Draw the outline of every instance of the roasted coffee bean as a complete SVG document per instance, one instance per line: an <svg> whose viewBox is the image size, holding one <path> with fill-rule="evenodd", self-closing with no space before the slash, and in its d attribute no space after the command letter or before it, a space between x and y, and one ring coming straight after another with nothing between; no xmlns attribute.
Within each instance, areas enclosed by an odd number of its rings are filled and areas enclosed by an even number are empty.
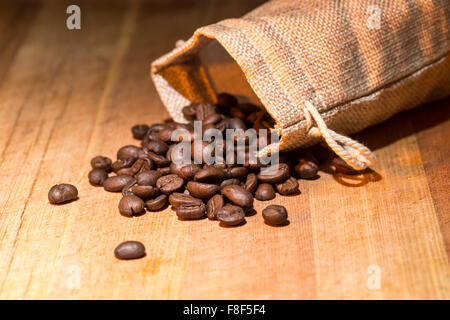
<svg viewBox="0 0 450 320"><path fill-rule="evenodd" d="M306 179L310 179L316 176L318 171L318 167L317 163L314 162L307 159L299 159L298 163L297 164L294 169L295 172L298 177Z"/></svg>
<svg viewBox="0 0 450 320"><path fill-rule="evenodd" d="M333 157L332 163L338 173L340 173L348 175L354 175L359 174L364 171L359 171L354 169L350 166L343 160L339 157L335 157L334 159Z"/></svg>
<svg viewBox="0 0 450 320"><path fill-rule="evenodd" d="M208 200L207 205L207 217L211 220L216 220L218 211L223 207L225 203L222 195L217 194L212 197L212 198Z"/></svg>
<svg viewBox="0 0 450 320"><path fill-rule="evenodd" d="M159 195L160 192L159 191L156 187L152 186L146 186L139 185L132 187L131 191L132 193L140 198L145 199L149 199L154 198Z"/></svg>
<svg viewBox="0 0 450 320"><path fill-rule="evenodd" d="M134 170L130 167L128 168L123 168L117 171L116 174L119 175L124 175L133 176L134 174Z"/></svg>
<svg viewBox="0 0 450 320"><path fill-rule="evenodd" d="M102 156L97 156L93 158L92 157L91 164L92 168L95 169L100 169L104 170L108 172L111 171L112 160L110 158Z"/></svg>
<svg viewBox="0 0 450 320"><path fill-rule="evenodd" d="M147 133L149 129L149 126L145 124L138 124L134 126L133 126L131 130L132 132L133 138L140 140L142 140L145 136Z"/></svg>
<svg viewBox="0 0 450 320"><path fill-rule="evenodd" d="M232 179L227 179L223 181L220 185L220 188L222 188L229 185L239 185L240 181L241 180L234 178L230 178Z"/></svg>
<svg viewBox="0 0 450 320"><path fill-rule="evenodd" d="M103 186L106 191L113 192L118 192L122 191L123 188L132 181L136 179L131 176L125 175L118 175L120 176L115 176L109 177L103 182Z"/></svg>
<svg viewBox="0 0 450 320"><path fill-rule="evenodd" d="M208 102L204 102L202 103L197 103L195 107L196 109L196 120L200 120L201 121L205 120L208 116L214 113L216 113L216 109L215 109L214 105Z"/></svg>
<svg viewBox="0 0 450 320"><path fill-rule="evenodd" d="M286 223L288 216L288 215L287 211L285 207L280 205L269 205L262 211L262 215L266 223L267 223L271 225L280 225Z"/></svg>
<svg viewBox="0 0 450 320"><path fill-rule="evenodd" d="M113 171L117 173L119 171L124 168L130 168L134 163L136 159L132 158L128 158L124 159L120 159L112 163L111 167Z"/></svg>
<svg viewBox="0 0 450 320"><path fill-rule="evenodd" d="M108 177L108 175L106 171L102 169L93 169L89 172L88 176L89 182L94 185L99 186L103 185L103 183Z"/></svg>
<svg viewBox="0 0 450 320"><path fill-rule="evenodd" d="M67 202L74 200L78 198L78 191L76 187L70 184L58 184L56 185L55 185L49 190L48 195L49 202L53 204L59 204Z"/></svg>
<svg viewBox="0 0 450 320"><path fill-rule="evenodd" d="M161 174L161 176L167 175L170 174L170 167L161 167L163 168L158 168L156 171Z"/></svg>
<svg viewBox="0 0 450 320"><path fill-rule="evenodd" d="M167 195L163 194L155 198L145 201L145 204L148 210L152 211L156 211L162 209L167 203Z"/></svg>
<svg viewBox="0 0 450 320"><path fill-rule="evenodd" d="M126 241L117 246L114 252L115 257L119 259L124 260L136 259L141 258L145 256L145 249L144 245L140 242L136 241Z"/></svg>
<svg viewBox="0 0 450 320"><path fill-rule="evenodd" d="M224 174L223 170L215 168L216 167L208 167L202 169L196 173L194 177L194 181L210 183L218 183L224 180Z"/></svg>
<svg viewBox="0 0 450 320"><path fill-rule="evenodd" d="M166 167L167 167L170 165L171 161L164 156L162 155L158 155L148 150L147 155L159 168Z"/></svg>
<svg viewBox="0 0 450 320"><path fill-rule="evenodd" d="M130 168L133 175L138 174L138 173L151 170L153 167L153 162L150 158L146 157L144 158L139 158Z"/></svg>
<svg viewBox="0 0 450 320"><path fill-rule="evenodd" d="M158 133L158 139L164 142L170 142L172 137L172 134L175 129L172 127L166 126L166 128L165 128Z"/></svg>
<svg viewBox="0 0 450 320"><path fill-rule="evenodd" d="M255 197L257 200L264 201L271 200L275 198L276 194L274 189L272 185L271 184L263 183L264 184L260 184L255 192Z"/></svg>
<svg viewBox="0 0 450 320"><path fill-rule="evenodd" d="M156 186L160 189L162 193L167 194L171 194L169 193L180 191L178 190L182 189L184 183L183 179L178 176L174 174L170 174L160 177L157 181Z"/></svg>
<svg viewBox="0 0 450 320"><path fill-rule="evenodd" d="M193 106L192 104L188 106L185 106L182 110L182 112L186 120L192 121L195 120L196 113L196 109L194 104Z"/></svg>
<svg viewBox="0 0 450 320"><path fill-rule="evenodd" d="M122 215L127 216L132 216L141 213L145 210L145 206L144 201L140 198L134 195L126 195L120 200L119 205L119 211Z"/></svg>
<svg viewBox="0 0 450 320"><path fill-rule="evenodd" d="M191 195L194 197L202 199L208 199L210 198L215 194L220 191L220 187L219 186L215 184L210 184L198 182L190 181L187 184L187 188Z"/></svg>
<svg viewBox="0 0 450 320"><path fill-rule="evenodd" d="M212 113L205 118L202 123L203 127L203 130L206 131L206 130L205 126L212 125L213 125L218 122L222 120L222 115L221 115L217 113Z"/></svg>
<svg viewBox="0 0 450 320"><path fill-rule="evenodd" d="M245 167L237 166L239 167L234 167L228 168L224 170L224 175L225 179L229 179L234 178L241 180L242 180L246 177L247 173L247 169Z"/></svg>
<svg viewBox="0 0 450 320"><path fill-rule="evenodd" d="M198 219L202 218L205 214L206 212L206 208L205 204L201 201L197 203L184 203L180 204L180 206L176 208L176 212L177 216L181 219L187 220Z"/></svg>
<svg viewBox="0 0 450 320"><path fill-rule="evenodd" d="M224 196L233 203L239 206L248 208L253 206L253 195L248 191L242 187L238 185L229 185L221 189L221 194Z"/></svg>
<svg viewBox="0 0 450 320"><path fill-rule="evenodd" d="M244 188L248 191L253 194L257 188L258 184L258 180L256 175L253 173L251 173L247 175L247 178L244 185Z"/></svg>
<svg viewBox="0 0 450 320"><path fill-rule="evenodd" d="M237 100L233 95L226 93L221 93L217 95L217 101L218 105L226 108L230 108L236 105L237 105L238 101Z"/></svg>
<svg viewBox="0 0 450 320"><path fill-rule="evenodd" d="M219 210L218 211L216 216L219 221L226 225L233 226L239 225L245 221L245 213L244 211L241 207L233 205L225 205Z"/></svg>
<svg viewBox="0 0 450 320"><path fill-rule="evenodd" d="M169 165L171 174L176 174L174 175L180 176L181 174L181 169L182 169L184 165L181 163L178 164L173 162Z"/></svg>
<svg viewBox="0 0 450 320"><path fill-rule="evenodd" d="M274 167L266 168L266 170L270 170L270 172L266 173L262 170L258 175L258 179L260 182L267 183L276 183L281 181L284 180L289 177L289 168L288 164L284 163L279 163L277 168L277 165L272 166Z"/></svg>
<svg viewBox="0 0 450 320"><path fill-rule="evenodd" d="M151 170L147 171L141 172L136 175L136 178L138 185L147 186L156 186L156 181L162 176L161 173L155 170Z"/></svg>
<svg viewBox="0 0 450 320"><path fill-rule="evenodd" d="M148 150L158 155L166 155L167 151L169 150L169 146L164 141L160 140L152 140L148 142L147 146L146 146Z"/></svg>
<svg viewBox="0 0 450 320"><path fill-rule="evenodd" d="M175 208L177 208L182 204L195 204L199 205L203 201L186 194L182 193L175 192L170 195L168 199L170 204Z"/></svg>
<svg viewBox="0 0 450 320"><path fill-rule="evenodd" d="M299 192L299 188L298 190L299 185L296 178L292 177L289 177L289 178L281 182L275 184L275 187L278 192L282 195L288 195L295 194Z"/></svg>
<svg viewBox="0 0 450 320"><path fill-rule="evenodd" d="M179 171L179 176L185 180L185 181L189 181L194 179L195 174L201 170L202 169L199 165L193 164L189 164L187 165L182 167Z"/></svg>
<svg viewBox="0 0 450 320"><path fill-rule="evenodd" d="M121 160L130 158L136 160L139 156L141 154L141 150L139 147L132 145L126 145L118 150L117 155L117 159Z"/></svg>

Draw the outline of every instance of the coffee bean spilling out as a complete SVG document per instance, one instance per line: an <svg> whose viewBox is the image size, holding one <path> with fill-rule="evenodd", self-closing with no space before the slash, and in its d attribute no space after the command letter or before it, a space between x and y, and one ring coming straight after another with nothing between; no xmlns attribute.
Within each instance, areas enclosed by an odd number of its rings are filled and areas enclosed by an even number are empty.
<svg viewBox="0 0 450 320"><path fill-rule="evenodd" d="M323 160L323 148L315 147L280 155L278 166L268 173L262 173L263 166L258 160L256 164L249 162L249 148L246 144L244 164L230 164L218 161L212 164L207 164L206 155L214 149L212 142L194 143L194 121L201 121L203 133L209 129L217 129L225 139L225 129L255 129L257 134L259 129L272 129L275 122L264 110L250 103L239 103L235 97L226 93L218 94L216 105L207 102L201 103L193 103L183 108L182 113L189 123L180 123L172 121L150 125L138 124L132 127L131 131L134 138L141 141L140 146L126 145L118 150L116 162L105 156L96 156L91 161L92 170L88 174L89 182L95 186L102 186L108 192L122 192L123 196L119 203L119 213L129 217L143 214L147 211L156 211L164 209L169 204L173 207L179 219L184 220L200 219L206 217L211 220L219 220L222 225L235 226L243 224L248 214L253 210L254 199L261 201L267 201L275 198L277 192L282 195L294 195L300 193L297 179L314 179L318 177L319 161ZM264 221L270 225L284 225L287 220L287 211L283 206L271 205L263 210ZM48 195L53 203L69 201L77 195L67 191L60 185ZM191 144L192 159L200 159L202 163L181 164L178 160L183 158L182 148L175 148L180 142L187 142ZM336 171L346 174L358 174L337 156L332 162ZM184 129L185 134L177 140L172 142L172 133L178 129ZM261 137L257 136L258 142Z"/></svg>
<svg viewBox="0 0 450 320"><path fill-rule="evenodd" d="M216 105L207 102L201 103L193 103L183 108L183 114L188 123L168 121L151 125L137 123L131 130L134 138L141 141L140 146L126 145L118 150L116 162L105 156L96 156L91 161L92 170L88 173L88 180L94 186L101 186L108 192L121 192L123 196L118 205L119 212L123 215L129 217L141 215L148 211L164 210L170 203L180 220L194 220L206 217L211 220L218 220L222 226L238 226L244 224L247 216L254 214L254 200L265 201L274 199L277 192L282 195L294 195L300 193L297 179L318 179L319 164L331 163L337 173L352 175L362 173L350 167L339 157L332 158L330 152L319 145L311 148L279 155L279 165L271 169L270 173L263 173L261 168L266 167L259 158L256 164L250 161L248 137L244 137L245 144L243 164L229 164L223 160L211 164L207 159L208 155L214 155L215 141L195 143L194 121L201 121L202 131L216 129L225 141L226 129L242 130L253 129L257 132L257 143L264 142L270 143L270 137L258 136L260 129L272 129L275 123L268 113L257 106L249 103L239 103L235 97L226 93L218 94ZM78 191L75 186L68 184L59 184L52 187L48 194L49 202L53 204L67 203L78 198ZM118 259L136 259L145 256L145 247L141 242L127 241L119 245L113 252ZM269 225L287 225L288 214L285 207L278 205L269 205L261 212L265 223ZM184 149L176 147L178 143L190 143L192 159L200 159L201 163L182 164L179 160L184 158ZM176 129L184 129L184 134L173 142L172 135ZM238 144L234 152L234 160L241 150ZM221 147L224 152L229 142L224 142ZM231 140L234 145L238 140L238 136Z"/></svg>

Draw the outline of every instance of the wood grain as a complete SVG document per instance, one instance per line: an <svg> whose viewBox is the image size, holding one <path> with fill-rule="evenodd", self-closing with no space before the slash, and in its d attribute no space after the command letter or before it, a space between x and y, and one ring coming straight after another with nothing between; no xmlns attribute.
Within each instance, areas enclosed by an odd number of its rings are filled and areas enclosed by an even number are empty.
<svg viewBox="0 0 450 320"><path fill-rule="evenodd" d="M449 183L449 99L399 115L380 125L371 128L356 136L375 150L378 162L374 172L353 178L323 171L319 180L300 181L301 195L294 197L278 197L270 203L284 204L289 210L289 225L275 228L264 224L260 215L263 203L256 203L258 214L248 218L244 226L237 228L223 228L208 220L179 222L171 209L128 219L118 214L117 205L120 195L108 193L87 183L90 157L101 154L113 157L120 146L135 143L128 129L135 123L161 121L168 116L157 95L149 77L149 65L152 60L173 48L176 40L188 38L196 27L229 17L237 17L257 6L262 1L176 1L129 1L81 1L82 31L69 31L65 27L67 1L1 2L0 8L0 163L0 299L86 298L91 299L300 299L342 298L393 299L448 299L450 295L449 247L450 243L448 195ZM63 206L48 205L47 192L52 185L61 182L73 183L79 188L79 200ZM112 252L118 243L132 239L144 242L148 256L137 261L117 261ZM378 267L381 273L380 289L367 286L371 266Z"/></svg>

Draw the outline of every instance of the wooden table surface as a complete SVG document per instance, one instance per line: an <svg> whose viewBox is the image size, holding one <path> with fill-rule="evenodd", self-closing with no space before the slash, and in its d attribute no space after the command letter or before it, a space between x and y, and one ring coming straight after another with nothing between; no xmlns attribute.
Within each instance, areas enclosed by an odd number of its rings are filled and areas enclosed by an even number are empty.
<svg viewBox="0 0 450 320"><path fill-rule="evenodd" d="M87 180L90 159L98 153L112 157L121 145L135 143L128 128L137 123L161 121L168 116L156 93L149 76L149 64L155 58L172 49L177 39L187 39L196 27L229 17L237 17L257 6L260 1L162 1L77 1L82 11L82 30L71 31L66 28L66 8L72 1L0 1L0 298L41 299L51 298L190 299L317 299L330 298L409 299L450 298L450 216L449 212L450 166L450 100L433 103L399 115L356 136L374 150L378 158L375 172L356 178L344 177L321 171L318 181L300 181L301 196L277 198L271 202L288 207L290 224L284 227L270 227L264 224L260 214L262 203L255 204L259 214L248 218L246 225L236 228L221 228L218 223L205 220L187 222L179 221L171 209L128 219L118 214L117 205L121 196L90 185ZM47 192L54 183L74 183L79 188L79 201L55 207L47 202ZM146 244L147 257L134 261L118 261L112 253L118 243L132 238Z"/></svg>

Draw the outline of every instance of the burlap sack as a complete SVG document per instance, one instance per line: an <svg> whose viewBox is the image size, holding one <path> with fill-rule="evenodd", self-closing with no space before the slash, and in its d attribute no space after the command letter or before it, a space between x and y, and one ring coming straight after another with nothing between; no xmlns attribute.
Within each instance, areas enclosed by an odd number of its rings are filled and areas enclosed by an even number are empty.
<svg viewBox="0 0 450 320"><path fill-rule="evenodd" d="M251 90L246 89L246 81L258 99L276 121L276 128L281 136L279 149L287 150L316 143L321 136L344 160L355 168L363 168L373 163L372 154L358 143L339 134L350 134L386 119L397 113L430 101L442 98L450 94L449 34L450 0L383 0L375 1L349 0L345 1L307 0L275 0L266 3L239 19L229 19L197 29L190 39L152 63L151 74L162 101L176 121L184 122L181 109L192 101L197 102L208 100L215 102L215 91L228 91L255 99ZM232 57L237 68L220 56L224 52Z"/></svg>

